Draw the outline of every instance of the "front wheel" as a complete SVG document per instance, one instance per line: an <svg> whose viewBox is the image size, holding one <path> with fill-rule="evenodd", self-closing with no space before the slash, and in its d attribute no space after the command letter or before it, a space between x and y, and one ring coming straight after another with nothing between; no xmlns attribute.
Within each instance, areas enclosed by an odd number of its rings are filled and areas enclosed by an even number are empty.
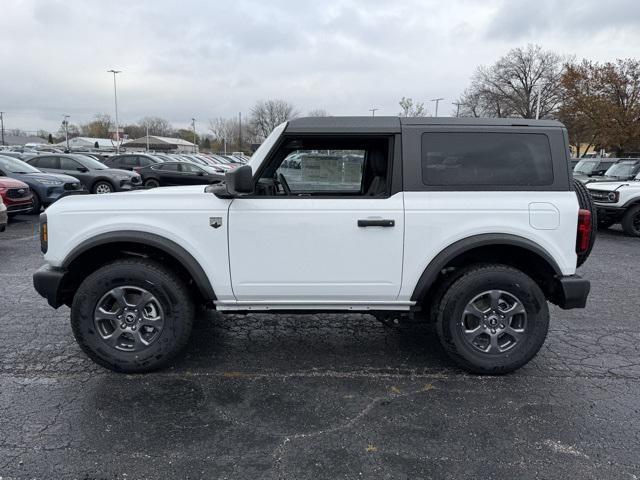
<svg viewBox="0 0 640 480"><path fill-rule="evenodd" d="M622 222L622 227L625 234L636 237L640 237L640 205L636 205L628 209L623 218Z"/></svg>
<svg viewBox="0 0 640 480"><path fill-rule="evenodd" d="M447 354L462 368L473 373L495 375L508 373L522 367L535 356L543 344L547 334L549 319L549 312L545 297L539 286L528 276L520 271L506 265L488 265L470 269L452 284L442 299L438 311L438 335Z"/></svg>
<svg viewBox="0 0 640 480"><path fill-rule="evenodd" d="M94 185L93 189L93 193L96 194L106 194L111 193L115 190L112 184L106 181L99 181Z"/></svg>
<svg viewBox="0 0 640 480"><path fill-rule="evenodd" d="M194 314L193 300L183 280L173 271L154 261L145 259L128 259L115 261L97 270L83 281L74 297L71 312L71 324L75 338L82 349L95 362L111 370L130 373L151 371L164 367L184 349L190 336Z"/></svg>

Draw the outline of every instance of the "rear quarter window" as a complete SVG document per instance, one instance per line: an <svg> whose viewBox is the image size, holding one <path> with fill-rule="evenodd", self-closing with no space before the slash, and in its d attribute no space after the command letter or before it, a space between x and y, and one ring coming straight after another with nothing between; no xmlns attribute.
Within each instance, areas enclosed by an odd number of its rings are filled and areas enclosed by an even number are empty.
<svg viewBox="0 0 640 480"><path fill-rule="evenodd" d="M529 133L469 132L427 132L422 135L422 150L421 163L423 184L430 186L515 186L519 187L534 186L545 186L553 184L553 166L549 139L545 134Z"/></svg>

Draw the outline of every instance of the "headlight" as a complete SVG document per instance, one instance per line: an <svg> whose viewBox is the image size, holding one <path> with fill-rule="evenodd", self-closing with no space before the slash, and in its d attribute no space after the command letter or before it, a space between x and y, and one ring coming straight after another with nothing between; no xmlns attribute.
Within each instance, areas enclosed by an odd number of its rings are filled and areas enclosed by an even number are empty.
<svg viewBox="0 0 640 480"><path fill-rule="evenodd" d="M618 201L619 197L619 192L610 192L607 197L610 202L615 203Z"/></svg>
<svg viewBox="0 0 640 480"><path fill-rule="evenodd" d="M116 175L116 178L119 180L130 180L131 178L130 176L126 175Z"/></svg>
<svg viewBox="0 0 640 480"><path fill-rule="evenodd" d="M39 183L49 186L59 186L63 185L64 182L56 180L39 180Z"/></svg>

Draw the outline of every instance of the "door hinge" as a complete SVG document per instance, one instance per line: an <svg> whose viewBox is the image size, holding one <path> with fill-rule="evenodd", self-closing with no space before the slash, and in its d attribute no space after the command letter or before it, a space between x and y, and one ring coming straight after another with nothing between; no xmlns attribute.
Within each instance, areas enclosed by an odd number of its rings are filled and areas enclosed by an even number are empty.
<svg viewBox="0 0 640 480"><path fill-rule="evenodd" d="M222 226L222 217L210 217L210 226L216 229Z"/></svg>

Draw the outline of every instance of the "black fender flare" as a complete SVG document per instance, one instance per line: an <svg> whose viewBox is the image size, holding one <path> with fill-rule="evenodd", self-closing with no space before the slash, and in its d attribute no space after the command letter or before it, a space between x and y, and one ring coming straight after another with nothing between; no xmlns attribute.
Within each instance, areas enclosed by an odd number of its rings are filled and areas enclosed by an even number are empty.
<svg viewBox="0 0 640 480"><path fill-rule="evenodd" d="M62 263L61 268L66 270L74 260L87 251L101 245L124 242L145 245L155 248L176 259L188 272L193 279L202 296L205 301L212 301L216 299L214 290L203 268L188 251L178 244L173 241L159 235L146 232L131 230L109 232L95 236L79 244L67 255Z"/></svg>
<svg viewBox="0 0 640 480"><path fill-rule="evenodd" d="M558 277L563 275L557 263L547 251L534 242L523 237L510 234L479 234L456 241L445 248L432 259L421 275L411 296L411 300L418 302L422 301L426 293L434 283L440 273L445 267L449 263L457 257L469 251L479 247L501 245L515 246L526 249L542 258L553 270Z"/></svg>

